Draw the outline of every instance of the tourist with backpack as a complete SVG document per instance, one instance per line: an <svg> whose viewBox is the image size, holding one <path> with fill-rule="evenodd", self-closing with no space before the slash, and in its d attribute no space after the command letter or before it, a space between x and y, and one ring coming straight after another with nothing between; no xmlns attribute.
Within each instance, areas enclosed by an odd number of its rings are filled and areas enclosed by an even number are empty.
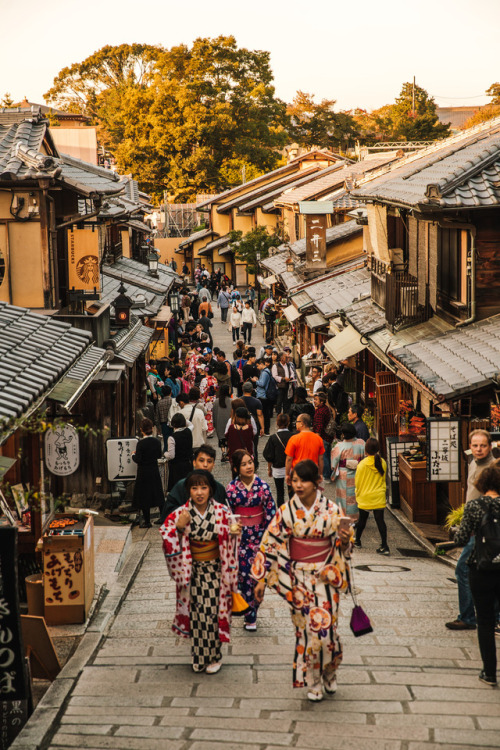
<svg viewBox="0 0 500 750"><path fill-rule="evenodd" d="M271 373L270 365L270 361L260 357L256 363L259 373L259 377L256 383L256 397L261 401L264 420L264 435L268 436L270 433L270 422L274 406L277 400L277 386Z"/></svg>
<svg viewBox="0 0 500 750"><path fill-rule="evenodd" d="M469 569L469 582L476 613L479 648L483 664L483 668L479 675L479 680L493 687L497 686L497 662L495 638L495 631L498 602L500 598L500 468L495 462L483 470L474 484L480 496L466 502L462 522L455 536L455 545L465 545L474 537L475 542L467 562Z"/></svg>

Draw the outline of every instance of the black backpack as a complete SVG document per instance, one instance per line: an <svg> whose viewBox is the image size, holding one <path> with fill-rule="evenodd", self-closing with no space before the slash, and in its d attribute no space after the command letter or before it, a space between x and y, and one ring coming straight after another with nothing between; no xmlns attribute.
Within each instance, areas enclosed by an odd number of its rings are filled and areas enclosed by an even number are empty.
<svg viewBox="0 0 500 750"><path fill-rule="evenodd" d="M241 385L241 381L240 372L238 368L237 369L235 365L231 364L231 384L233 388L237 388Z"/></svg>
<svg viewBox="0 0 500 750"><path fill-rule="evenodd" d="M500 514L488 503L484 508L484 512L482 517L480 526L475 537L476 565L478 570L487 571L496 571L500 573Z"/></svg>

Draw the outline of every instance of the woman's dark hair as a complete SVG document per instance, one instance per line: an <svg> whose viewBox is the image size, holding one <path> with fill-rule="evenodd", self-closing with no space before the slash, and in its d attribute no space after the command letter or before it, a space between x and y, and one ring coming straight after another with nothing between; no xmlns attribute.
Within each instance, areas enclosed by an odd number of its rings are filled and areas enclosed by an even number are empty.
<svg viewBox="0 0 500 750"><path fill-rule="evenodd" d="M236 398L231 401L231 408L234 414L237 410L239 408L246 408L245 401L241 398Z"/></svg>
<svg viewBox="0 0 500 750"><path fill-rule="evenodd" d="M341 432L343 439L348 440L352 439L356 437L356 429L352 423L346 421L342 423L341 428Z"/></svg>
<svg viewBox="0 0 500 750"><path fill-rule="evenodd" d="M243 449L237 449L232 455L232 464L235 471L239 474L242 461L246 457L250 457L253 462L253 457L247 450Z"/></svg>
<svg viewBox="0 0 500 750"><path fill-rule="evenodd" d="M380 446L379 441L375 438L368 438L365 444L365 454L369 456L375 456L375 467L382 477L384 475L384 471L380 454Z"/></svg>
<svg viewBox="0 0 500 750"><path fill-rule="evenodd" d="M238 407L235 411L235 417L239 419L244 419L245 421L249 421L250 419L250 414L249 410L245 407Z"/></svg>
<svg viewBox="0 0 500 750"><path fill-rule="evenodd" d="M162 397L167 397L171 395L172 391L170 386L166 385L164 385L163 387L162 385L161 391Z"/></svg>
<svg viewBox="0 0 500 750"><path fill-rule="evenodd" d="M294 466L292 473L296 473L298 477L304 481L312 482L317 485L319 481L319 472L317 464L313 461L309 459L300 461Z"/></svg>
<svg viewBox="0 0 500 750"><path fill-rule="evenodd" d="M152 435L153 429L153 422L148 418L143 418L140 424L140 428L141 432L145 435Z"/></svg>
<svg viewBox="0 0 500 750"><path fill-rule="evenodd" d="M171 419L171 427L174 429L185 428L187 423L185 417L182 413L178 412L173 415Z"/></svg>
<svg viewBox="0 0 500 750"><path fill-rule="evenodd" d="M225 363L223 362L217 362L215 365L215 372L221 375L227 375L227 368Z"/></svg>
<svg viewBox="0 0 500 750"><path fill-rule="evenodd" d="M500 496L500 466L497 461L495 463L483 469L475 483L475 487L482 495L491 490L495 492Z"/></svg>
<svg viewBox="0 0 500 750"><path fill-rule="evenodd" d="M284 413L280 413L277 417L277 427L278 427L282 429L286 428L289 426L290 420L289 415Z"/></svg>
<svg viewBox="0 0 500 750"><path fill-rule="evenodd" d="M224 384L220 386L219 393L219 403L222 408L226 408L226 400L230 395L230 391L231 393L230 387L226 384Z"/></svg>
<svg viewBox="0 0 500 750"><path fill-rule="evenodd" d="M294 402L297 403L305 403L307 399L307 390L303 387L297 387L295 393Z"/></svg>
<svg viewBox="0 0 500 750"><path fill-rule="evenodd" d="M200 469L196 469L188 475L185 484L185 488L188 493L189 494L192 487L197 486L208 486L210 489L210 496L213 497L216 490L215 480L210 472Z"/></svg>

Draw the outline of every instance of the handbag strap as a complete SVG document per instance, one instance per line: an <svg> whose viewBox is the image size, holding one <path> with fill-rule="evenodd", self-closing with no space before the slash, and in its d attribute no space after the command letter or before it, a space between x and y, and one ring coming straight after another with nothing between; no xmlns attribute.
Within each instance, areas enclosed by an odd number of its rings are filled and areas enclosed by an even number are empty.
<svg viewBox="0 0 500 750"><path fill-rule="evenodd" d="M352 563L346 565L348 571L349 585L349 591L351 595L353 602L354 606L358 606L357 596L355 592L355 587L353 569Z"/></svg>

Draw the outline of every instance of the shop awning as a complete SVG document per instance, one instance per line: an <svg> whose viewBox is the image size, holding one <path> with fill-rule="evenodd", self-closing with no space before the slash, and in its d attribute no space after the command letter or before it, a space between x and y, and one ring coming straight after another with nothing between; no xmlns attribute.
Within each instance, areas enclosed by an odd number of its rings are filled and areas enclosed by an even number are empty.
<svg viewBox="0 0 500 750"><path fill-rule="evenodd" d="M366 348L367 344L363 343L363 338L352 326L348 325L344 330L325 343L325 348L329 356L337 363L338 363L356 354Z"/></svg>
<svg viewBox="0 0 500 750"><path fill-rule="evenodd" d="M172 313L169 305L163 305L160 309L156 316L150 319L151 321L155 322L159 322L168 323L172 317Z"/></svg>
<svg viewBox="0 0 500 750"><path fill-rule="evenodd" d="M278 277L274 274L262 279L262 284L267 287L269 288L278 281Z"/></svg>
<svg viewBox="0 0 500 750"><path fill-rule="evenodd" d="M308 328L312 330L319 327L328 325L328 320L320 313L315 313L305 317L305 321Z"/></svg>
<svg viewBox="0 0 500 750"><path fill-rule="evenodd" d="M297 319L301 317L301 313L293 306L295 305L290 305L284 309L283 312L285 316L290 323L294 323Z"/></svg>

